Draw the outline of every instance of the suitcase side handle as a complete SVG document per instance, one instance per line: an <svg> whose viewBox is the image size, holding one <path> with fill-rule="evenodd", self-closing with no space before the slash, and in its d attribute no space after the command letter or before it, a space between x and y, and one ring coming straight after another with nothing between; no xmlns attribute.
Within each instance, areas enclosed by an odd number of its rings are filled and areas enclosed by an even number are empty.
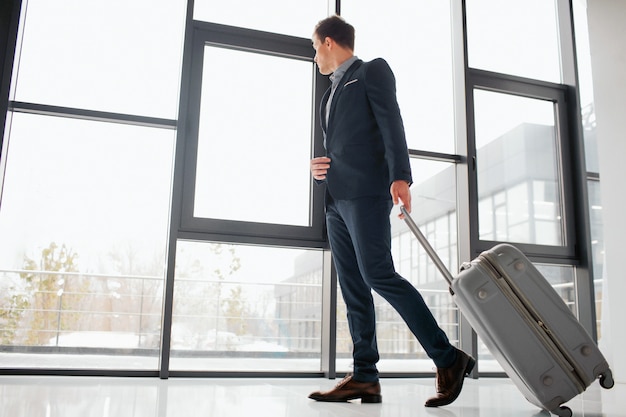
<svg viewBox="0 0 626 417"><path fill-rule="evenodd" d="M444 264L441 259L421 231L404 206L401 206L400 209L409 228L411 230L436 266L445 278L449 285L451 285L454 278L448 269Z"/></svg>

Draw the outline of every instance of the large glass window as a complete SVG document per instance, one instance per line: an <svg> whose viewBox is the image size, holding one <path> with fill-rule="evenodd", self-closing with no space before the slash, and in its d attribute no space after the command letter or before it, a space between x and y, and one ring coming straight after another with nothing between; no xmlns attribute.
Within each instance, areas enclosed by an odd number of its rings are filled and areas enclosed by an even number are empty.
<svg viewBox="0 0 626 417"><path fill-rule="evenodd" d="M479 229L480 239L487 240L560 246L564 245L564 217L562 213L559 154L556 139L554 102L476 89L474 89L475 128L479 209Z"/></svg>
<svg viewBox="0 0 626 417"><path fill-rule="evenodd" d="M355 27L356 35L355 54L365 60L381 57L388 61L396 77L398 100L404 122L409 148L455 154L453 76L451 14L449 1L410 1L392 0L383 2L376 0L342 0L341 5L342 16Z"/></svg>
<svg viewBox="0 0 626 417"><path fill-rule="evenodd" d="M175 370L226 371L303 371L316 372L320 371L323 251L226 244L221 243L180 241L178 245L173 317L170 368Z"/></svg>
<svg viewBox="0 0 626 417"><path fill-rule="evenodd" d="M604 228L600 187L600 181L591 180L587 182L589 199L590 226L591 232L591 246L593 261L593 272L595 299L596 326L598 333L598 341L602 336L601 330L602 312L602 303L606 300L603 296L604 292L605 266L604 267L605 258L604 238L603 227Z"/></svg>
<svg viewBox="0 0 626 417"><path fill-rule="evenodd" d="M334 13L335 2L327 0L310 0L294 2L293 0L231 0L226 2L221 0L194 1L194 20L210 22L295 36L310 38L315 24L328 15Z"/></svg>
<svg viewBox="0 0 626 417"><path fill-rule="evenodd" d="M466 0L468 60L469 67L553 82L561 82L561 74L556 6L554 0L529 0L522 2L511 0Z"/></svg>
<svg viewBox="0 0 626 417"><path fill-rule="evenodd" d="M586 171L597 173L599 171L595 111L591 62L591 57L587 17L586 0L573 0L572 4L573 8L574 26L575 32L577 68L578 82L585 150Z"/></svg>
<svg viewBox="0 0 626 417"><path fill-rule="evenodd" d="M198 154L197 161L194 217L303 226L310 226L311 184L309 165L311 150L313 67L310 62L209 46L204 47ZM226 69L228 76L224 78Z"/></svg>
<svg viewBox="0 0 626 417"><path fill-rule="evenodd" d="M30 0L23 2L26 13L21 50L14 66L20 70L14 77L14 99L18 101L172 119L176 118L177 110L186 0L138 0L130 2L123 0L88 2L68 0Z"/></svg>
<svg viewBox="0 0 626 417"><path fill-rule="evenodd" d="M575 0L572 2L573 8L574 26L575 32L578 82L585 150L585 158L587 174L589 178L587 182L589 201L589 208L591 239L591 249L593 265L594 292L595 298L596 328L599 342L602 338L602 304L607 301L604 295L604 247L602 201L600 189L599 166L597 143L597 131L593 89L591 61L587 16L587 0Z"/></svg>
<svg viewBox="0 0 626 417"><path fill-rule="evenodd" d="M185 144L185 182L183 186L181 229L196 232L236 236L241 240L283 245L286 239L314 242L317 248L323 244L323 187L313 187L309 169L310 156L319 154L322 140L312 140L322 135L318 124L314 122L313 103L321 98L328 82L316 71L313 58L312 40L194 21L193 39L189 46L191 53L189 80L184 80L185 120L177 138ZM225 71L229 74L225 83Z"/></svg>
<svg viewBox="0 0 626 417"><path fill-rule="evenodd" d="M413 159L413 216L450 270L458 271L458 247L467 253L495 240L510 240L541 257L557 253L560 262L577 262L571 212L573 192L568 170L570 134L562 99L528 92L534 87L568 93L562 86L558 26L556 0L385 1L368 0L254 1L194 1L193 20L185 23L187 1L151 0L95 2L24 0L1 163L0 248L0 368L151 371L204 372L318 372L329 368L322 358L336 358L337 372L349 371L352 349L341 295L337 304L336 356L324 317L334 316L322 281L330 278L322 209L324 187L311 187L309 158L322 152L316 105L329 83L315 68L310 40L314 25L337 8L356 29L356 55L363 59L386 58L396 76L398 98L412 155L436 160ZM397 270L417 287L453 343L459 343L459 314L437 269L397 215L397 207L391 214L393 255ZM382 372L432 372L432 364L397 313L386 301L375 295ZM600 311L602 266L601 205L595 176L589 186L598 315ZM582 64L579 73L588 170L596 172L594 114L591 91L582 84L591 75ZM573 311L578 310L573 266L539 266ZM469 218L464 207L457 213L456 167L471 172L475 161L478 172L477 191L472 180L459 185L459 194L469 196ZM467 130L471 144L454 147L465 133L463 100L453 94L464 91L463 80L469 85ZM481 371L499 370L481 349ZM177 156L173 206L171 196L174 146L183 152ZM176 244L175 262L165 263L168 241ZM470 236L457 236L457 222L469 222ZM467 40L468 70L461 58L462 40ZM466 11L467 39L462 39L462 7ZM186 24L190 34L183 64L183 41ZM162 317L172 304L174 317ZM523 89L509 88L511 82L524 84Z"/></svg>
<svg viewBox="0 0 626 417"><path fill-rule="evenodd" d="M174 133L170 130L25 114L13 114L0 212L0 309L2 313L0 332L4 352L0 354L0 366L15 367L157 369L160 338L164 267L170 196Z"/></svg>

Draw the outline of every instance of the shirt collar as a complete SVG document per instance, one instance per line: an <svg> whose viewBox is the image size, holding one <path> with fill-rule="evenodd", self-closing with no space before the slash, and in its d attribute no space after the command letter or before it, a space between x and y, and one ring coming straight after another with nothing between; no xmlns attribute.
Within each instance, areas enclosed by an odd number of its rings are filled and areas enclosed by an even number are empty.
<svg viewBox="0 0 626 417"><path fill-rule="evenodd" d="M348 69L358 58L357 56L352 56L352 57L343 62L329 77L334 87L339 82L345 73Z"/></svg>

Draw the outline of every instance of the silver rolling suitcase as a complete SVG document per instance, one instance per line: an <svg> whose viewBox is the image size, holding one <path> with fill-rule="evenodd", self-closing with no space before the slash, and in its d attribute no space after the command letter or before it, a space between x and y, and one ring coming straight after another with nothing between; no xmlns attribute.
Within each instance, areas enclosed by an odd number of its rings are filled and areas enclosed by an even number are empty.
<svg viewBox="0 0 626 417"><path fill-rule="evenodd" d="M512 245L500 244L485 252L470 262L464 263L457 277L453 277L405 209L401 207L407 224L448 282L455 302L478 335L528 401L545 410L563 417L572 416L572 410L563 404L582 392L599 377L601 387L610 388L615 384L608 364L597 346L561 298L524 254Z"/></svg>

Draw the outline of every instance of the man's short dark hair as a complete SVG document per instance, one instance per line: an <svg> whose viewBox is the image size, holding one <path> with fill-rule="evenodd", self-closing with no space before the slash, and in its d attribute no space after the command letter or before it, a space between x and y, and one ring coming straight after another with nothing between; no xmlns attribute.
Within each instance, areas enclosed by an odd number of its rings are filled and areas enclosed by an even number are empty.
<svg viewBox="0 0 626 417"><path fill-rule="evenodd" d="M326 37L333 39L338 45L354 50L355 36L355 30L353 26L347 23L344 19L337 15L333 15L318 22L315 28L314 33L322 43Z"/></svg>

